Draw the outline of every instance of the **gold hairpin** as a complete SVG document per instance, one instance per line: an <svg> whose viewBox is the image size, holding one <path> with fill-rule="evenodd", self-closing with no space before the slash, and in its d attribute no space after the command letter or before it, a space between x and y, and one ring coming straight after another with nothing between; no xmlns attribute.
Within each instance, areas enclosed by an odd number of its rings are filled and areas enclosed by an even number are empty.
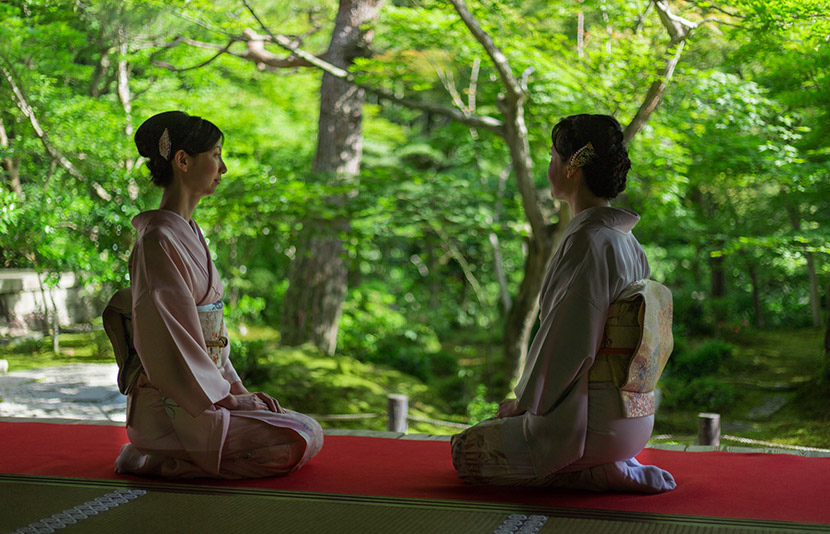
<svg viewBox="0 0 830 534"><path fill-rule="evenodd" d="M171 147L171 141L168 130L169 129L165 128L159 140L159 153L165 160L169 160Z"/></svg>
<svg viewBox="0 0 830 534"><path fill-rule="evenodd" d="M591 142L589 142L574 153L570 158L568 166L571 168L577 168L582 167L591 161L591 160L596 154L593 146Z"/></svg>

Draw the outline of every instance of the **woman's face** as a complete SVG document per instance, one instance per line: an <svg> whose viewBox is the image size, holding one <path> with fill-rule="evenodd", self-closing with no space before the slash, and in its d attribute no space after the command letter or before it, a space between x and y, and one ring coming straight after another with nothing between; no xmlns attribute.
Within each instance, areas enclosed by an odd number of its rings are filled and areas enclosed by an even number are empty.
<svg viewBox="0 0 830 534"><path fill-rule="evenodd" d="M568 187L570 184L567 174L567 164L563 160L554 147L551 147L551 160L549 165L547 174L548 180L551 186L551 196L556 199L566 200L565 196L568 192Z"/></svg>
<svg viewBox="0 0 830 534"><path fill-rule="evenodd" d="M189 157L190 161L190 165L187 175L187 184L191 190L199 196L208 196L213 194L221 180L222 174L226 173L227 169L222 158L222 147L219 141L213 148L194 157Z"/></svg>

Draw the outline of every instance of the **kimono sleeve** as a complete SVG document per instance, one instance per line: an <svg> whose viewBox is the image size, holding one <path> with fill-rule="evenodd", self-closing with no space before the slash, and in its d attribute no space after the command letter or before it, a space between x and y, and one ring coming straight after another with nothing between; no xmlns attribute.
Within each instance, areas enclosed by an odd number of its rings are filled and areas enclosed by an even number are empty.
<svg viewBox="0 0 830 534"><path fill-rule="evenodd" d="M187 261L168 239L143 239L134 258L134 288L133 321L135 346L149 379L162 393L171 398L194 418L206 409L229 394L230 387L208 355L192 291L189 283Z"/></svg>
<svg viewBox="0 0 830 534"><path fill-rule="evenodd" d="M529 351L525 370L515 390L519 407L535 415L546 415L570 396L579 394L579 382L586 378L602 339L608 308L608 263L606 258L601 257L586 238L570 244L560 258L551 266L557 270L543 297L541 324Z"/></svg>

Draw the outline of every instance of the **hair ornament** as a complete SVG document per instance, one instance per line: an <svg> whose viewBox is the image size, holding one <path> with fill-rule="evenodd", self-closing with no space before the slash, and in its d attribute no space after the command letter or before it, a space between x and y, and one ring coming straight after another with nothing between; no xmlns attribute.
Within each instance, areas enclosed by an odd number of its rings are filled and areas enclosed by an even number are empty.
<svg viewBox="0 0 830 534"><path fill-rule="evenodd" d="M167 128L165 128L159 140L158 145L159 153L164 160L169 160L171 148L171 142L169 132Z"/></svg>
<svg viewBox="0 0 830 534"><path fill-rule="evenodd" d="M589 142L574 153L571 157L568 164L569 167L576 168L582 167L590 162L596 154L593 146L591 142Z"/></svg>

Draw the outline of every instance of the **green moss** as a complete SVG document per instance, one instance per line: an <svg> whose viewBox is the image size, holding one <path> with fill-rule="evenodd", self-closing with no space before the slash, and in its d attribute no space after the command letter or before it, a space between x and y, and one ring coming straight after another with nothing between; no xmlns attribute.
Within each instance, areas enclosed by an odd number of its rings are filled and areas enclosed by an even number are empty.
<svg viewBox="0 0 830 534"><path fill-rule="evenodd" d="M0 358L9 361L9 372L76 363L115 363L111 347L104 332L96 330L91 332L72 334L60 334L59 339L59 353L55 354L52 349L52 338L34 339L28 339L0 346Z"/></svg>
<svg viewBox="0 0 830 534"><path fill-rule="evenodd" d="M275 397L286 407L317 415L350 414L379 414L376 418L347 420L321 420L323 428L362 428L386 430L387 394L406 394L409 398L409 414L418 417L450 421L448 405L431 388L416 378L390 368L344 356L328 356L309 345L298 347L280 347L273 345L262 345L251 366L239 371L250 390L262 390ZM456 433L452 428L411 421L410 431L440 434Z"/></svg>
<svg viewBox="0 0 830 534"><path fill-rule="evenodd" d="M720 413L723 434L787 445L830 448L830 385L818 379L823 362L822 353L824 331L820 329L798 329L794 330L743 331L726 339L734 349L733 355L721 359L716 370L708 369L706 378L684 382L668 372L659 384L667 397L657 413L654 435L667 434L673 436L667 440L691 445L696 439L699 412L712 410ZM768 410L760 410L773 396L786 400L782 406ZM689 350L694 352L708 343L704 338L689 341Z"/></svg>
<svg viewBox="0 0 830 534"><path fill-rule="evenodd" d="M697 414L714 408L721 413L722 433L776 443L824 448L830 448L830 380L821 380L823 329L798 330L743 331L726 339L734 350L731 355L719 357L719 365L694 387L667 372L660 384L665 397L656 417L655 435L670 434L670 438L655 442L693 444L697 431ZM445 346L444 351L459 360L460 370L455 377L450 364L432 384L387 366L340 355L331 357L310 346L277 347L278 336L273 329L251 328L244 337L233 333L233 361L249 388L269 392L287 407L314 414L380 414L372 419L321 421L325 428L360 428L386 430L387 393L400 393L409 396L409 414L416 417L467 423L468 415L477 419L491 415L494 401L474 386L481 383L486 360L476 346L462 344ZM106 335L98 330L93 332L60 335L60 354L53 354L51 339L31 340L0 346L0 359L8 359L10 371L75 363L113 363L113 359ZM410 422L410 432L455 434L459 429L426 423ZM788 402L771 413L758 415L754 410L774 395L787 397ZM696 354L707 345L707 338L684 340L683 354ZM686 400L671 399L672 395L684 387ZM706 352L723 345L709 343ZM457 380L462 373L465 377L463 383Z"/></svg>

